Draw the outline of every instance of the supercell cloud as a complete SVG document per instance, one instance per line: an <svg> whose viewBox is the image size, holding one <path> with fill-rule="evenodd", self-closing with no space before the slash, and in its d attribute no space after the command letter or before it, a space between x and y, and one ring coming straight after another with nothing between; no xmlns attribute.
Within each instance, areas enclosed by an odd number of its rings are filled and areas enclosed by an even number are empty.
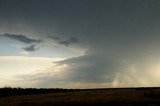
<svg viewBox="0 0 160 106"><path fill-rule="evenodd" d="M38 87L68 87L67 84L74 88L75 87L89 87L93 85L92 87L107 87L142 86L156 86L160 84L159 72L160 68L160 29L160 1L158 0L150 1L152 0L75 0L29 0L25 1L17 0L12 1L8 0L2 0L0 7L0 31L7 34L1 35L4 37L16 40L26 44L32 44L22 48L26 51L39 51L37 55L45 54L49 53L40 49L35 46L43 41L44 48L49 48L51 51L55 49L53 45L58 45L59 49L64 49L59 52L54 50L53 54L63 53L68 56L67 51L72 51L75 55L54 63L49 67L35 73L17 75L20 80L27 78L28 82L32 81L34 82L33 86ZM33 38L39 38L37 39L32 39L29 37L23 35L34 35ZM75 56L78 51L82 54ZM10 34L8 33L21 33L19 34Z"/></svg>

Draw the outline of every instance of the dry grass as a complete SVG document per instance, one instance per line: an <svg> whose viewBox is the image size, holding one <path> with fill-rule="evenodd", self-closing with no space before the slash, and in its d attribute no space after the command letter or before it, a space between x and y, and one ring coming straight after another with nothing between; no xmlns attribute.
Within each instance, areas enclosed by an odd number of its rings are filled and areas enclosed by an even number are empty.
<svg viewBox="0 0 160 106"><path fill-rule="evenodd" d="M69 105L67 106L73 105L80 106L89 105L93 105L100 106L108 104L124 105L143 104L149 105L149 104L154 106L160 103L160 89L149 89L144 90L130 89L113 89L107 90L103 89L105 90L90 90L74 91L62 93L63 92L54 93L36 94L19 96L1 97L0 100L0 106L8 106L27 105L29 106L34 105L38 105L49 106L47 105L56 106L64 106Z"/></svg>

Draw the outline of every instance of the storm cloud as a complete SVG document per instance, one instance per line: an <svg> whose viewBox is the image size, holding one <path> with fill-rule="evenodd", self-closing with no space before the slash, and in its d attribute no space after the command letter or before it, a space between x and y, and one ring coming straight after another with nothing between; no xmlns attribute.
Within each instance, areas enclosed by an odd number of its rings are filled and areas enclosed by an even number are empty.
<svg viewBox="0 0 160 106"><path fill-rule="evenodd" d="M70 37L66 40L61 40L61 38L59 37L52 36L48 36L48 38L52 39L58 42L58 44L63 45L67 47L72 44L76 44L79 43L79 39L75 37Z"/></svg>
<svg viewBox="0 0 160 106"><path fill-rule="evenodd" d="M52 36L48 36L48 38L58 41L61 39L58 37Z"/></svg>
<svg viewBox="0 0 160 106"><path fill-rule="evenodd" d="M51 0L26 0L28 1L15 0L14 2L6 0L2 2L3 5L0 10L0 29L4 32L8 33L11 31L15 32L20 31L19 33L33 33L44 41L45 46L49 46L50 50L54 50L51 46L55 44L63 46L58 47L65 50L58 52L56 50L52 54L68 51L81 52L81 56L77 55L77 57L69 57L62 61L56 62L57 65L44 70L44 72L40 72L26 77L31 80L36 80L40 86L52 83L68 83L72 82L91 83L110 83L114 85L115 82L126 83L126 86L154 86L160 84L160 80L158 76L151 74L154 70L154 73L158 73L160 62L160 35L159 37L160 29L160 1L158 0L150 1L152 0L81 0L77 1L73 0L57 0L59 1ZM22 35L4 34L3 37L17 40L26 44L41 43L41 40L37 39L32 39ZM34 51L38 49L34 45L30 45L22 49L29 51ZM62 67L60 69L55 67ZM63 66L67 66L64 69Z"/></svg>
<svg viewBox="0 0 160 106"><path fill-rule="evenodd" d="M79 41L76 37L70 37L68 40L60 41L59 42L60 45L63 45L67 47L71 44L75 44L80 42Z"/></svg>

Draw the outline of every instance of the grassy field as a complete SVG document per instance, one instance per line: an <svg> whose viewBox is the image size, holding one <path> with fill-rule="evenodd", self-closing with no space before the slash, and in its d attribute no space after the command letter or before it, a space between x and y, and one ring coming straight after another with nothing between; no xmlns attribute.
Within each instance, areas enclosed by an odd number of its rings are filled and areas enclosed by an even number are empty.
<svg viewBox="0 0 160 106"><path fill-rule="evenodd" d="M31 106L35 105L39 106L74 106L72 105L81 106L99 106L114 105L129 106L136 105L155 106L159 106L160 104L160 88L117 88L113 89L95 89L75 90L62 90L56 91L58 90L53 90L53 92L49 91L48 94L46 89L45 91L47 92L39 93L41 92L33 93L29 94L29 93L24 94L20 93L15 95L10 94L9 96L8 94L0 97L0 106ZM10 89L11 91L13 90L11 89ZM1 93L3 92L1 91L0 91Z"/></svg>

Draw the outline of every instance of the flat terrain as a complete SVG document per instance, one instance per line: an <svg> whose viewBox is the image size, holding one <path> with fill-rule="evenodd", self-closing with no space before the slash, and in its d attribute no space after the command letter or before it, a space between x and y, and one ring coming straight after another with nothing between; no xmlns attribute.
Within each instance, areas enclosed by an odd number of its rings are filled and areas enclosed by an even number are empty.
<svg viewBox="0 0 160 106"><path fill-rule="evenodd" d="M58 90L46 90L40 89L42 90L36 89L32 89L28 90L24 89L8 89L8 91L3 89L0 90L1 97L0 98L0 106L34 106L38 105L43 106L74 106L72 105L81 106L98 106L115 105L128 106L137 105L154 106L158 106L159 103L160 105L160 88L114 88L112 89L94 89L74 90L62 90L64 89ZM12 91L17 92L17 90L19 94L15 93L14 95ZM39 92L34 92L37 91Z"/></svg>

